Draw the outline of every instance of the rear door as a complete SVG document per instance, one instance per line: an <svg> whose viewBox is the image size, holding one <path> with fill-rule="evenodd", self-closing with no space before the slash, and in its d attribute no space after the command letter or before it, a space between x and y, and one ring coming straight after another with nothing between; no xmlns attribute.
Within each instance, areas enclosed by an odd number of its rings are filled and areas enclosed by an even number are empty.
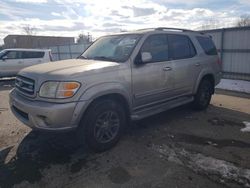
<svg viewBox="0 0 250 188"><path fill-rule="evenodd" d="M31 66L34 65L42 63L44 63L44 58L45 52L43 51L22 51L22 57L24 62L23 67Z"/></svg>
<svg viewBox="0 0 250 188"><path fill-rule="evenodd" d="M197 57L197 53L195 48L191 40L187 35L177 34L168 34L168 38L170 51L170 58L172 62L173 66L174 78L174 84L175 92L176 96L186 95L191 93L196 79L198 76L201 69L200 59L198 58Z"/></svg>
<svg viewBox="0 0 250 188"><path fill-rule="evenodd" d="M134 106L136 107L144 105L151 103L155 103L163 100L167 100L171 95L171 91L173 88L173 83L172 66L169 60L168 49L167 34L155 34L149 36L144 42L140 50L139 54L146 52L150 53L152 57L151 61L145 64L139 65L133 65L132 72L132 78L134 98Z"/></svg>

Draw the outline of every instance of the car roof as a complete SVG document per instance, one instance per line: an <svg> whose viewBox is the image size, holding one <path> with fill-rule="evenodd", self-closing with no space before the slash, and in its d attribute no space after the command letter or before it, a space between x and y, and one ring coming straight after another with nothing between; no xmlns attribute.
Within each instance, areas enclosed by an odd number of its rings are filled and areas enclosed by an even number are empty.
<svg viewBox="0 0 250 188"><path fill-rule="evenodd" d="M131 31L122 32L114 34L114 35L131 34L146 34L163 33L182 34L195 35L199 35L208 36L207 34L200 32L202 31L187 30L189 29L174 28L159 27L157 28L148 28L142 29ZM111 35L113 35L112 33Z"/></svg>
<svg viewBox="0 0 250 188"><path fill-rule="evenodd" d="M39 51L37 52L44 51L42 52L47 51L52 51L49 49L34 49L20 48L11 48L7 49L3 49L6 51L14 50L15 51Z"/></svg>

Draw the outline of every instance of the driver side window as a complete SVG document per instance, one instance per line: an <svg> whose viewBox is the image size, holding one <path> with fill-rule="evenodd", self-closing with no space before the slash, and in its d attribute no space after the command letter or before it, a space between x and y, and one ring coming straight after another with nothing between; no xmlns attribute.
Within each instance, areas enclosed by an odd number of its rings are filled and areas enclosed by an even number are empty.
<svg viewBox="0 0 250 188"><path fill-rule="evenodd" d="M21 59L21 52L17 51L11 51L7 52L4 56L6 56L8 60L9 59Z"/></svg>
<svg viewBox="0 0 250 188"><path fill-rule="evenodd" d="M168 52L168 48L167 35L165 34L155 34L157 35L152 35L147 38L144 43L141 49L141 53L146 52L150 53L152 57L152 60L149 62L152 63L157 62L168 61L169 57Z"/></svg>

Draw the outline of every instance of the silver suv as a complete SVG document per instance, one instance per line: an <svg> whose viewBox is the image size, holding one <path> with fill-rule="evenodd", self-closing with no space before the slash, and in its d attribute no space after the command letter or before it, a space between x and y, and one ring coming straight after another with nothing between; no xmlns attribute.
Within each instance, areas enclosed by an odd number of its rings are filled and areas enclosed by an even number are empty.
<svg viewBox="0 0 250 188"><path fill-rule="evenodd" d="M156 28L105 36L100 38L94 43L78 58L33 66L23 69L16 78L16 87L10 92L10 104L12 111L19 120L33 129L56 131L76 129L78 137L96 151L103 151L112 147L117 143L124 129L130 120L138 120L180 105L192 102L194 108L201 110L207 108L210 102L215 86L219 83L221 75L220 63L215 46L210 36L194 31L169 28Z"/></svg>

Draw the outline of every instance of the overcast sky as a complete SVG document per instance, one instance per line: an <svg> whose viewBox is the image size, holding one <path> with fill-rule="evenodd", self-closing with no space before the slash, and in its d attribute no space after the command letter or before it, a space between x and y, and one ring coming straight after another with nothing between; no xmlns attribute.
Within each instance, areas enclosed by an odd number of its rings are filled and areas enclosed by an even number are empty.
<svg viewBox="0 0 250 188"><path fill-rule="evenodd" d="M177 27L195 29L199 28L203 25L213 22L223 27L232 26L241 15L250 13L250 0L119 0L32 0L1 0L0 5L0 44L3 43L3 38L9 34L24 34L23 27L29 25L35 29L36 35L70 36L77 37L79 33L87 34L88 31L95 37L114 32L118 32L121 30L129 30L161 26L170 27Z"/></svg>

